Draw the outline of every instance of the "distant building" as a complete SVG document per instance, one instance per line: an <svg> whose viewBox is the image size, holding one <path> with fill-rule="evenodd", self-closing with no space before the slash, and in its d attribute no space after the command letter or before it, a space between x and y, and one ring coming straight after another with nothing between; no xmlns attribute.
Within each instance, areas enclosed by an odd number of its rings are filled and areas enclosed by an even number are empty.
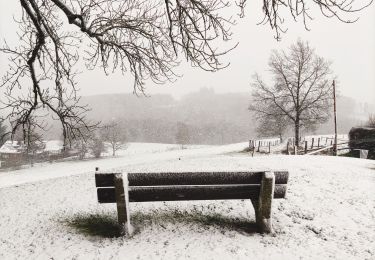
<svg viewBox="0 0 375 260"><path fill-rule="evenodd" d="M45 147L43 151L44 156L46 156L49 160L53 160L58 159L63 157L63 149L64 151L63 141L59 140L50 140L45 142Z"/></svg>
<svg viewBox="0 0 375 260"><path fill-rule="evenodd" d="M51 141L46 141L45 144L44 152L45 152L49 154L55 154L53 155L61 154L63 151L63 141L59 140L49 140Z"/></svg>
<svg viewBox="0 0 375 260"><path fill-rule="evenodd" d="M49 141L45 141L39 144L37 148L31 154L30 150L28 155L27 152L27 148L23 141L6 141L0 149L0 167L8 167L13 166L20 165L28 160L31 160L35 162L45 161L46 159L51 160L62 158L64 149L63 145L63 141L59 140L51 140Z"/></svg>
<svg viewBox="0 0 375 260"><path fill-rule="evenodd" d="M1 165L2 167L7 166L13 166L19 164L25 159L26 153L26 147L23 141L13 141L9 140L4 143L0 148L0 157Z"/></svg>

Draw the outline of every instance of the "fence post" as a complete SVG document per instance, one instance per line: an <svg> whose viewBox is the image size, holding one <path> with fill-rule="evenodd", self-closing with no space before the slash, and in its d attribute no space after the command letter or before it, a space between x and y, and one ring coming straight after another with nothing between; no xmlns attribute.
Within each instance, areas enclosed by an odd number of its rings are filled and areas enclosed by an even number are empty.
<svg viewBox="0 0 375 260"><path fill-rule="evenodd" d="M287 154L289 154L289 139L287 142Z"/></svg>
<svg viewBox="0 0 375 260"><path fill-rule="evenodd" d="M270 154L271 148L271 142L269 142L268 145L268 151L269 149L268 153Z"/></svg>
<svg viewBox="0 0 375 260"><path fill-rule="evenodd" d="M305 141L305 146L304 151L305 155L307 153L307 149L308 143L309 142Z"/></svg>
<svg viewBox="0 0 375 260"><path fill-rule="evenodd" d="M320 138L318 138L318 145L317 145L319 149L320 145Z"/></svg>
<svg viewBox="0 0 375 260"><path fill-rule="evenodd" d="M314 145L314 138L312 138L311 149L313 149Z"/></svg>
<svg viewBox="0 0 375 260"><path fill-rule="evenodd" d="M260 152L261 141L259 141L258 144L258 150L256 151Z"/></svg>

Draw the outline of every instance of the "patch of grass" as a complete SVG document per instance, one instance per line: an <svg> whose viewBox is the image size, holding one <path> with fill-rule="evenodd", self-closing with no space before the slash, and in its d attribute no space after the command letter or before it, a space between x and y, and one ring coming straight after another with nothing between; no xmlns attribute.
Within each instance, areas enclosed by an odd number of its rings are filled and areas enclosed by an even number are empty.
<svg viewBox="0 0 375 260"><path fill-rule="evenodd" d="M164 223L180 223L185 224L192 223L203 226L213 226L224 229L230 230L234 230L246 233L252 233L257 232L258 229L255 223L247 219L241 218L230 218L218 213L203 214L199 211L193 210L192 212L186 211L176 210L172 210L164 212L154 212L146 214L142 212L138 212L134 213L131 217L134 225L139 226L144 226L146 222L156 223L160 225Z"/></svg>
<svg viewBox="0 0 375 260"><path fill-rule="evenodd" d="M196 224L203 227L212 226L230 231L234 230L239 232L248 234L257 232L258 230L256 223L244 218L233 218L227 217L218 213L212 212L208 214L204 214L200 211L196 210L190 211L175 209L161 212L157 210L148 213L144 213L139 211L131 214L131 223L135 228L135 233L132 235L139 233L145 227L152 223L164 227L163 225L168 223L177 224L175 223L188 224ZM117 221L116 215L90 214L79 214L68 220L64 221L70 227L76 230L80 233L89 236L97 236L105 238L115 238L123 236L120 226Z"/></svg>
<svg viewBox="0 0 375 260"><path fill-rule="evenodd" d="M116 218L113 216L108 215L94 214L85 215L76 215L71 219L67 220L67 224L71 227L77 230L77 231L86 235L94 236L98 236L108 238L118 237L122 236L121 230Z"/></svg>
<svg viewBox="0 0 375 260"><path fill-rule="evenodd" d="M248 153L253 151L253 149L249 147L244 148L241 152L240 150L240 153Z"/></svg>
<svg viewBox="0 0 375 260"><path fill-rule="evenodd" d="M349 157L358 158L359 156L359 151L349 151L349 152L338 155L344 157Z"/></svg>

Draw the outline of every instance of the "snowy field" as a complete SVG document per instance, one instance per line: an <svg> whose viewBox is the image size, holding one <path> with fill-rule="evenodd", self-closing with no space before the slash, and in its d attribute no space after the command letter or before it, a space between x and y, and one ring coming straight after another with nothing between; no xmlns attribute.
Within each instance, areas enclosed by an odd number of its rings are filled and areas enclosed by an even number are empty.
<svg viewBox="0 0 375 260"><path fill-rule="evenodd" d="M10 172L0 172L0 259L192 259L375 259L375 161L339 157L278 155L251 157L247 154L238 152L247 147L248 143L224 146L199 146L181 150L176 145L132 144L115 158L109 157L97 160L78 161L40 164L33 167ZM155 171L191 171L287 169L290 173L287 196L285 200L275 200L273 207L273 226L275 231L274 235L262 235L255 232L254 211L250 201L214 201L130 203L131 217L136 230L132 238L118 237L114 224L116 220L116 206L112 204L98 204L94 179L94 167L99 167L103 170L148 172Z"/></svg>

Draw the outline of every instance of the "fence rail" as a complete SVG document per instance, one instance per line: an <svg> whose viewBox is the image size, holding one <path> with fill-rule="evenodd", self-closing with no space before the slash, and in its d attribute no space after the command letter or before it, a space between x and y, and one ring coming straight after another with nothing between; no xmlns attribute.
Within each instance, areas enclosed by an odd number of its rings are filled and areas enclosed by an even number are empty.
<svg viewBox="0 0 375 260"><path fill-rule="evenodd" d="M271 147L277 146L281 144L281 139L279 138L274 138L270 139L257 139L249 140L249 150L253 152L254 155L255 150L258 152L260 152L260 148L263 147L269 148L267 150L268 153L271 153Z"/></svg>

